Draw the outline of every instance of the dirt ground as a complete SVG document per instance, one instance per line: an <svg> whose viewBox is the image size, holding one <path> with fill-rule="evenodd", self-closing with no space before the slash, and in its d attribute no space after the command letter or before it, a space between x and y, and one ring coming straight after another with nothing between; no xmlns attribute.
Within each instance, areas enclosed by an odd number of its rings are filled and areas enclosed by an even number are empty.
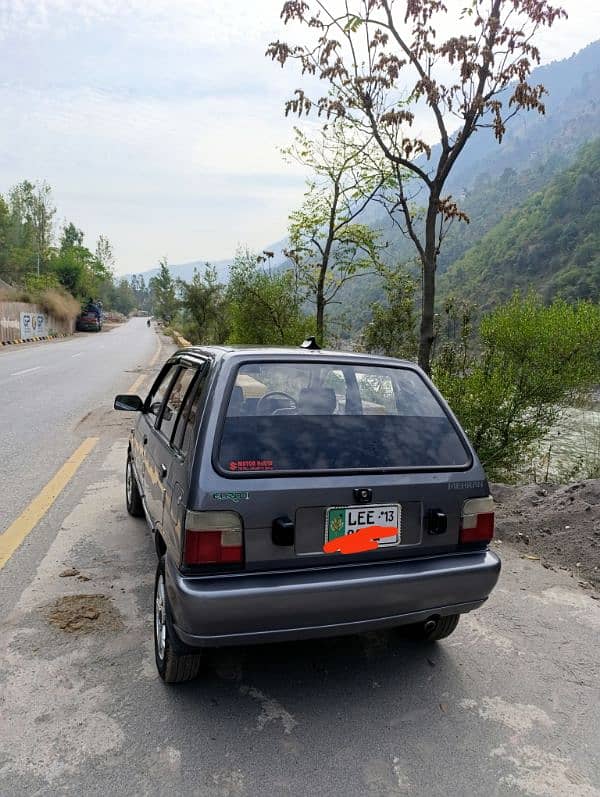
<svg viewBox="0 0 600 797"><path fill-rule="evenodd" d="M595 592L600 592L600 480L586 480L567 485L533 484L518 487L500 484L490 485L496 504L496 536L498 540L511 542L528 558L538 558L545 567L565 569L584 586L592 586Z"/></svg>
<svg viewBox="0 0 600 797"><path fill-rule="evenodd" d="M121 618L115 609L110 598L102 594L79 594L64 596L57 600L48 608L47 617L50 624L68 633L84 633L120 630L122 626Z"/></svg>

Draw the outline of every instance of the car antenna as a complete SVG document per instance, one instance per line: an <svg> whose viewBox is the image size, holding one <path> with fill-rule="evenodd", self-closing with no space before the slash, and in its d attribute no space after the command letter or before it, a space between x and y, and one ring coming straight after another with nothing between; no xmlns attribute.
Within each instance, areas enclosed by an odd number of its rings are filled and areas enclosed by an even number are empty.
<svg viewBox="0 0 600 797"><path fill-rule="evenodd" d="M312 350L320 350L321 348L317 342L315 336L308 336L300 345L300 347L305 349Z"/></svg>

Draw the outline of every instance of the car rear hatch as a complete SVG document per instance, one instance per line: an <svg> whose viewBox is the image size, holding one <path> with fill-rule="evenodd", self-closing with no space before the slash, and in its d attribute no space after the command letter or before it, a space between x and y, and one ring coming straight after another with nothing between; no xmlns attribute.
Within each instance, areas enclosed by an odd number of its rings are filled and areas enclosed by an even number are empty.
<svg viewBox="0 0 600 797"><path fill-rule="evenodd" d="M333 566L438 554L457 550L464 503L470 497L488 495L484 474L456 423L430 385L415 368L318 361L314 363L258 362L240 367L230 385L229 400L215 437L211 480L216 489L203 495L202 510L235 512L243 529L243 561L247 570Z"/></svg>

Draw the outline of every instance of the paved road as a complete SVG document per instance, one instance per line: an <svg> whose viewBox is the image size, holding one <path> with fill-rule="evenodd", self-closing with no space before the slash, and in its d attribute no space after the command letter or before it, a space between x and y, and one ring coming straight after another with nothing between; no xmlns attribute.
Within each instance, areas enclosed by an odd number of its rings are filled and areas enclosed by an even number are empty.
<svg viewBox="0 0 600 797"><path fill-rule="evenodd" d="M2 404L0 419L0 439L2 443L2 456L0 460L0 484L11 487L0 491L0 532L8 526L83 438L90 426L83 421L89 413L105 413L110 410L113 394L131 386L140 370L151 358L158 344L155 332L147 327L145 318L135 318L128 323L103 333L78 334L72 338L46 343L1 348L0 353L0 393Z"/></svg>
<svg viewBox="0 0 600 797"><path fill-rule="evenodd" d="M0 573L0 791L0 795L195 795L203 797L252 797L262 795L387 797L406 794L430 796L550 795L576 797L600 797L599 649L600 605L569 576L545 569L501 545L504 566L501 583L484 609L463 619L456 633L443 643L422 646L387 632L330 640L223 650L210 655L202 680L167 688L154 672L151 629L152 587L155 558L146 524L127 517L123 502L123 469L128 421L123 413L113 426L96 426L100 441L52 509ZM83 595L99 613L71 634L57 626L56 603ZM59 577L66 567L76 567L80 576Z"/></svg>

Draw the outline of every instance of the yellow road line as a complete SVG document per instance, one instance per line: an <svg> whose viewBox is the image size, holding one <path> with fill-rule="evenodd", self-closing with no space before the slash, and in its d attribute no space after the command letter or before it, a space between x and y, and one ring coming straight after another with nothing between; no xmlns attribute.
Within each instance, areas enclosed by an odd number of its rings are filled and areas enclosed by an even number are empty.
<svg viewBox="0 0 600 797"><path fill-rule="evenodd" d="M135 394L140 386L146 378L147 374L143 374L138 377L130 387L127 392L129 394Z"/></svg>
<svg viewBox="0 0 600 797"><path fill-rule="evenodd" d="M158 342L158 346L157 349L150 362L151 367L155 365L161 352L162 348L162 344L159 338Z"/></svg>
<svg viewBox="0 0 600 797"><path fill-rule="evenodd" d="M90 437L85 440L67 460L55 475L31 502L22 513L0 536L0 571L12 555L52 506L62 491L72 478L80 466L96 445L99 439L98 437Z"/></svg>
<svg viewBox="0 0 600 797"><path fill-rule="evenodd" d="M142 374L136 379L127 392L129 394L135 394L139 388L141 386L148 376L147 374ZM157 348L149 364L149 367L153 367L156 363L160 354L162 349L162 345L159 339Z"/></svg>

